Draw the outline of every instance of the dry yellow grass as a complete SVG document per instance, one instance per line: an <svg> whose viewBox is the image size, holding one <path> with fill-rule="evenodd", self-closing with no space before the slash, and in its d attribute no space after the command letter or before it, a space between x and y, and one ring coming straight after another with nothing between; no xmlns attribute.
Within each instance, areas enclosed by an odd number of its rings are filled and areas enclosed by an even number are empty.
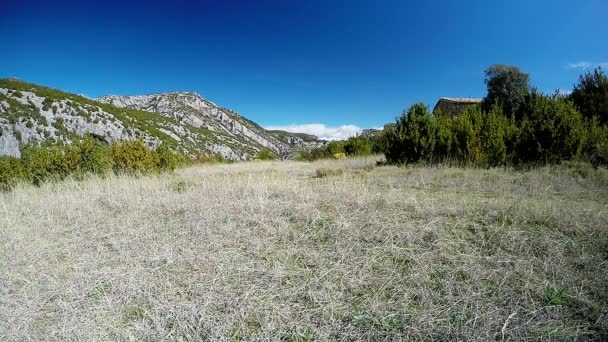
<svg viewBox="0 0 608 342"><path fill-rule="evenodd" d="M496 169L420 168L375 167L373 159L324 161L313 163L283 162L261 162L192 167L169 175L136 178L122 177L19 187L11 193L0 194L0 340L16 341L33 340L153 340L176 341L203 340L527 340L599 340L608 338L608 175L606 170L544 168L523 172ZM317 178L317 169L345 169L343 173Z"/></svg>

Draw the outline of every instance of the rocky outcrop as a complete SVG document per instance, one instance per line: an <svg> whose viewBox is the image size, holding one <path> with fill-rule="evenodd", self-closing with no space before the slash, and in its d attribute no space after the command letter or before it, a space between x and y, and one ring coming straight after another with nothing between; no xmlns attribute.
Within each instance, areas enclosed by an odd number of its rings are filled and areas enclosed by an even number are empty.
<svg viewBox="0 0 608 342"><path fill-rule="evenodd" d="M255 147L267 148L280 155L284 154L289 151L290 147L256 124L244 118L234 111L221 108L212 102L206 100L196 93L190 92L174 92L149 95L131 96L119 96L113 95L98 97L97 101L114 105L118 107L129 108L158 113L174 119L183 125L189 125L199 128L204 128L216 132L221 132L237 140L252 144Z"/></svg>
<svg viewBox="0 0 608 342"><path fill-rule="evenodd" d="M286 159L296 147L305 147L315 142L311 138L294 136L286 140L283 135L269 131L233 111L220 107L192 92L182 92L135 96L104 96L94 100L13 79L0 80L0 155L19 156L19 147L26 143L47 141L68 144L86 134L90 134L107 143L115 141L140 139L153 148L163 141L168 142L172 148L186 155L218 155L229 160L243 160L253 158L263 149L267 148Z"/></svg>

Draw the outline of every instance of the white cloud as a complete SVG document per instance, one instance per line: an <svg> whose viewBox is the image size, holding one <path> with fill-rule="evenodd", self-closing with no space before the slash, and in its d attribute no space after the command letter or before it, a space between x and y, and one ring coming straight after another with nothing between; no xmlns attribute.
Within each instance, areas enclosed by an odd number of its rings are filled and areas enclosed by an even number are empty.
<svg viewBox="0 0 608 342"><path fill-rule="evenodd" d="M585 70L592 66L593 64L593 63L585 61L581 61L579 62L573 63L569 63L567 67L570 69L580 69Z"/></svg>
<svg viewBox="0 0 608 342"><path fill-rule="evenodd" d="M324 124L316 123L311 124L295 124L284 126L272 126L264 127L268 130L281 130L294 133L304 133L314 135L321 139L328 140L343 140L361 133L362 129L355 125L344 125L337 127L329 127Z"/></svg>
<svg viewBox="0 0 608 342"><path fill-rule="evenodd" d="M597 66L604 68L608 68L608 62L604 62L598 63L585 61L582 61L574 63L569 63L566 68L573 69L577 69L584 70L592 68L594 68Z"/></svg>

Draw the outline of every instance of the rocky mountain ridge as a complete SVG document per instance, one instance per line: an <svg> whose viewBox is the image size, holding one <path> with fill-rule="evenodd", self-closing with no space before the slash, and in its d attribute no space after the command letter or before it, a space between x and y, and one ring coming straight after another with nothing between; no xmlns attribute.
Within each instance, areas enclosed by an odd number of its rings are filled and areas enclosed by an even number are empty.
<svg viewBox="0 0 608 342"><path fill-rule="evenodd" d="M175 150L188 155L218 155L226 159L241 160L253 158L263 149L269 149L283 159L293 155L293 149L315 147L323 143L315 139L284 132L271 132L233 111L221 107L193 92L179 92L134 96L107 95L94 100L13 79L0 80L0 155L10 155L19 156L19 146L32 141L48 141L68 144L86 134L90 134L107 143L117 140L143 139L151 148L165 141Z"/></svg>

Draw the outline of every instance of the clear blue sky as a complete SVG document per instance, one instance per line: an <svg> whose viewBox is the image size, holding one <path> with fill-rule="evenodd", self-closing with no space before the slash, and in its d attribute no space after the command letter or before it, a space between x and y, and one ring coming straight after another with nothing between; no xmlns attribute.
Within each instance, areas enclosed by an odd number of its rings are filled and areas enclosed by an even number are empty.
<svg viewBox="0 0 608 342"><path fill-rule="evenodd" d="M483 69L494 63L515 64L531 74L532 83L541 90L570 89L584 67L608 62L608 0L530 0L492 1L484 0L408 1L304 0L160 2L98 1L53 1L3 0L0 9L0 77L13 77L92 97L108 94L143 94L170 91L196 91L209 100L233 109L266 126L318 123L334 126L349 124L365 127L375 127L391 121L405 108L418 100L433 106L439 96L464 97L484 97Z"/></svg>

